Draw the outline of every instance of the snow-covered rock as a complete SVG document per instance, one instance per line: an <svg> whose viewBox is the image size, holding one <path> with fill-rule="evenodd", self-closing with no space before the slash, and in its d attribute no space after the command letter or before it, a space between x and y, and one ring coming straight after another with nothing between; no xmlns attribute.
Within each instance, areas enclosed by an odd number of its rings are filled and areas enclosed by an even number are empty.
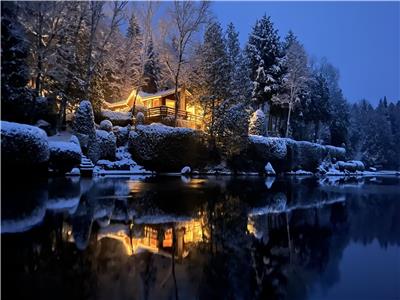
<svg viewBox="0 0 400 300"><path fill-rule="evenodd" d="M100 129L108 132L112 131L113 127L113 125L111 121L109 120L102 120L99 125L99 127Z"/></svg>
<svg viewBox="0 0 400 300"><path fill-rule="evenodd" d="M78 168L74 168L70 171L70 175L79 176L80 174L80 169Z"/></svg>
<svg viewBox="0 0 400 300"><path fill-rule="evenodd" d="M187 128L176 128L167 126L160 124L152 124L150 125L138 125L135 131L130 131L128 146L130 152L134 160L139 164L150 170L161 171L178 172L183 167L187 165L194 167L200 164L204 163L207 152L205 145L203 143L203 137L202 132Z"/></svg>
<svg viewBox="0 0 400 300"><path fill-rule="evenodd" d="M191 168L188 166L186 166L182 168L181 173L181 174L186 175L191 173Z"/></svg>
<svg viewBox="0 0 400 300"><path fill-rule="evenodd" d="M62 173L65 173L69 171L74 167L78 167L81 161L82 152L80 146L75 143L70 142L56 141L49 141L50 157L50 166L52 169Z"/></svg>
<svg viewBox="0 0 400 300"><path fill-rule="evenodd" d="M270 162L269 161L265 167L265 173L266 175L275 176L276 174L276 173Z"/></svg>
<svg viewBox="0 0 400 300"><path fill-rule="evenodd" d="M37 127L28 125L4 121L1 121L1 147L2 163L5 170L13 170L19 168L24 168L24 172L29 170L36 171L43 170L45 166L47 171L47 165L50 155L49 146L46 133L41 129Z"/></svg>
<svg viewBox="0 0 400 300"><path fill-rule="evenodd" d="M119 112L108 110L102 110L101 113L103 118L107 120L111 121L114 126L120 126L125 127L123 126L131 125L132 121L132 116L130 112Z"/></svg>
<svg viewBox="0 0 400 300"><path fill-rule="evenodd" d="M129 136L129 132L131 131L131 126L129 125L125 127L115 126L113 127L113 131L116 137L117 141L117 147L124 146L127 144Z"/></svg>

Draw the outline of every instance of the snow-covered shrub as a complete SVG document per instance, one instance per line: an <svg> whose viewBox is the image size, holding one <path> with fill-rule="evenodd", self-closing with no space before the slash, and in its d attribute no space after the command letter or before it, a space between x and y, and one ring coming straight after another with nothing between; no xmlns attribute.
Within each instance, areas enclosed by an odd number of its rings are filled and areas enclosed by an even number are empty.
<svg viewBox="0 0 400 300"><path fill-rule="evenodd" d="M124 127L132 124L132 114L129 112L119 112L108 110L102 110L101 113L101 118L104 119L111 121L114 126L120 126Z"/></svg>
<svg viewBox="0 0 400 300"><path fill-rule="evenodd" d="M344 160L346 155L346 149L342 147L339 147L328 145L325 146L326 151L326 155L330 157L331 159L335 161L340 160Z"/></svg>
<svg viewBox="0 0 400 300"><path fill-rule="evenodd" d="M80 145L79 139L74 135L71 135L70 142L75 144Z"/></svg>
<svg viewBox="0 0 400 300"><path fill-rule="evenodd" d="M35 126L45 131L47 135L49 135L53 134L53 132L51 124L44 120L41 119L36 122Z"/></svg>
<svg viewBox="0 0 400 300"><path fill-rule="evenodd" d="M73 129L79 140L81 135L86 135L90 138L95 136L95 125L93 111L91 103L87 100L82 100L84 101L81 101L79 106L76 111L75 114L73 122Z"/></svg>
<svg viewBox="0 0 400 300"><path fill-rule="evenodd" d="M257 109L252 115L250 119L249 126L249 134L263 136L267 135L266 134L266 117L264 113L261 109Z"/></svg>
<svg viewBox="0 0 400 300"><path fill-rule="evenodd" d="M61 173L65 173L71 170L72 168L80 165L82 152L80 146L76 144L71 142L57 141L50 141L49 143L50 155L50 159L49 163L51 168L56 171Z"/></svg>
<svg viewBox="0 0 400 300"><path fill-rule="evenodd" d="M195 166L204 162L204 157L207 153L202 132L187 128L175 128L159 124L153 124L149 125L137 125L136 132L132 130L129 136L128 148L134 160L141 165L150 170L161 171L178 171L186 165Z"/></svg>
<svg viewBox="0 0 400 300"><path fill-rule="evenodd" d="M181 174L186 175L191 173L191 168L188 166L186 166L182 168L181 173Z"/></svg>
<svg viewBox="0 0 400 300"><path fill-rule="evenodd" d="M97 161L96 166L98 166L104 169L105 170L130 170L130 168L136 166L136 162L132 160L131 156L132 155L128 152L126 147L118 147L116 151L116 161L111 161L103 159Z"/></svg>
<svg viewBox="0 0 400 300"><path fill-rule="evenodd" d="M281 160L286 158L287 154L287 150L286 139L270 137L265 137L254 135L249 135L249 141L252 146L258 151L260 156L268 157L272 160Z"/></svg>
<svg viewBox="0 0 400 300"><path fill-rule="evenodd" d="M365 170L365 166L364 165L361 161L357 161L353 160L354 161L343 162L345 161L339 161L334 165L335 169L336 169L343 172L346 171L350 172L363 171Z"/></svg>
<svg viewBox="0 0 400 300"><path fill-rule="evenodd" d="M287 166L289 170L297 170L316 171L318 167L324 159L326 154L326 150L324 146L319 144L313 143L306 141L295 141L287 138L288 152L288 166Z"/></svg>
<svg viewBox="0 0 400 300"><path fill-rule="evenodd" d="M214 125L215 142L219 153L225 158L230 158L240 153L246 146L248 134L248 122L249 114L244 104L230 105L229 101L225 101L218 109L216 113Z"/></svg>
<svg viewBox="0 0 400 300"><path fill-rule="evenodd" d="M100 122L99 127L100 129L108 132L112 131L113 127L113 125L111 121L109 120L104 120Z"/></svg>
<svg viewBox="0 0 400 300"><path fill-rule="evenodd" d="M50 153L46 133L41 129L37 127L28 125L4 121L1 121L1 147L2 163L5 169L23 167L27 172L31 167L33 171L35 167L46 165L49 159Z"/></svg>
<svg viewBox="0 0 400 300"><path fill-rule="evenodd" d="M125 127L115 126L113 127L113 131L116 137L117 141L117 145L118 147L126 145L128 141L129 133L131 129L131 126L129 125Z"/></svg>
<svg viewBox="0 0 400 300"><path fill-rule="evenodd" d="M266 175L274 175L272 176L276 175L276 173L270 162L269 161L265 167L265 171Z"/></svg>
<svg viewBox="0 0 400 300"><path fill-rule="evenodd" d="M91 144L88 151L88 156L94 164L100 159L115 160L116 144L116 138L113 132L107 132L103 130L96 130L96 141Z"/></svg>
<svg viewBox="0 0 400 300"><path fill-rule="evenodd" d="M245 171L254 171L264 173L266 164L270 162L274 165L276 170L279 172L282 170L282 166L285 162L287 157L287 143L286 139L282 138L265 137L256 135L248 135L247 148L229 162L234 169Z"/></svg>
<svg viewBox="0 0 400 300"><path fill-rule="evenodd" d="M136 115L136 125L143 125L145 122L145 117L143 113L142 112L138 112Z"/></svg>

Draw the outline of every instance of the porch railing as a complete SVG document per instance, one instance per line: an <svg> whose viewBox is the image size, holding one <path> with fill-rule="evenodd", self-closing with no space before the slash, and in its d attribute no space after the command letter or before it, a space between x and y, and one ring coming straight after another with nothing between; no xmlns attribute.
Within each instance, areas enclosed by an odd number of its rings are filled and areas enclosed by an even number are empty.
<svg viewBox="0 0 400 300"><path fill-rule="evenodd" d="M174 118L175 116L175 109L167 106L157 106L159 107L148 108L146 114L146 118L150 120L156 120L154 119L162 120L163 118L170 117ZM177 117L179 120L183 120L192 122L196 124L197 125L201 125L202 123L202 118L199 116L193 114L184 110L178 110Z"/></svg>

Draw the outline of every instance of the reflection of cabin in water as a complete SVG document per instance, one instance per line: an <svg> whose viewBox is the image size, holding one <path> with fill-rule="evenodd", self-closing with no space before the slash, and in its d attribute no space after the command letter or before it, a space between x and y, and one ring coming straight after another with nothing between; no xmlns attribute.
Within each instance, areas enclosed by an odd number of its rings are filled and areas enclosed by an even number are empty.
<svg viewBox="0 0 400 300"><path fill-rule="evenodd" d="M137 94L137 90L133 90L127 99L123 101L112 103L107 102L104 104L104 108L114 111L130 111L134 105L138 108L144 108L145 112L145 123L148 124L158 122L168 125L172 125L175 117L175 108L176 100L175 89L170 89L166 90L151 94L139 91ZM201 129L203 126L202 118L200 117L201 113L195 106L190 104L192 95L187 89L180 88L178 89L179 97L179 105L177 114L178 126L197 129Z"/></svg>
<svg viewBox="0 0 400 300"><path fill-rule="evenodd" d="M192 220L174 223L139 225L133 224L128 229L128 225L114 224L102 229L98 232L97 239L109 238L120 241L124 246L127 255L133 255L139 253L143 250L165 256L170 257L172 253L173 241L173 229L175 232L175 255L178 257L184 257L187 253L186 245L203 241L203 227L200 219L192 219Z"/></svg>

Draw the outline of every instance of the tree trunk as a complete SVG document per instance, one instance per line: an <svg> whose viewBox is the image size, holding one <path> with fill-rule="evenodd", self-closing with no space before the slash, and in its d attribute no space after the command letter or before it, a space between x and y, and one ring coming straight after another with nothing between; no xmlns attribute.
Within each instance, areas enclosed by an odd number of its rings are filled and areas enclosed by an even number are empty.
<svg viewBox="0 0 400 300"><path fill-rule="evenodd" d="M314 135L314 142L317 142L319 134L319 128L320 122L318 121L315 122Z"/></svg>
<svg viewBox="0 0 400 300"><path fill-rule="evenodd" d="M62 100L58 117L57 124L57 131L61 131L62 130L64 125L65 125L66 119L66 112L67 100L65 96L64 96Z"/></svg>
<svg viewBox="0 0 400 300"><path fill-rule="evenodd" d="M291 103L289 103L288 114L286 126L286 130L285 137L288 137L289 133L290 126L291 112L292 108L291 110Z"/></svg>

